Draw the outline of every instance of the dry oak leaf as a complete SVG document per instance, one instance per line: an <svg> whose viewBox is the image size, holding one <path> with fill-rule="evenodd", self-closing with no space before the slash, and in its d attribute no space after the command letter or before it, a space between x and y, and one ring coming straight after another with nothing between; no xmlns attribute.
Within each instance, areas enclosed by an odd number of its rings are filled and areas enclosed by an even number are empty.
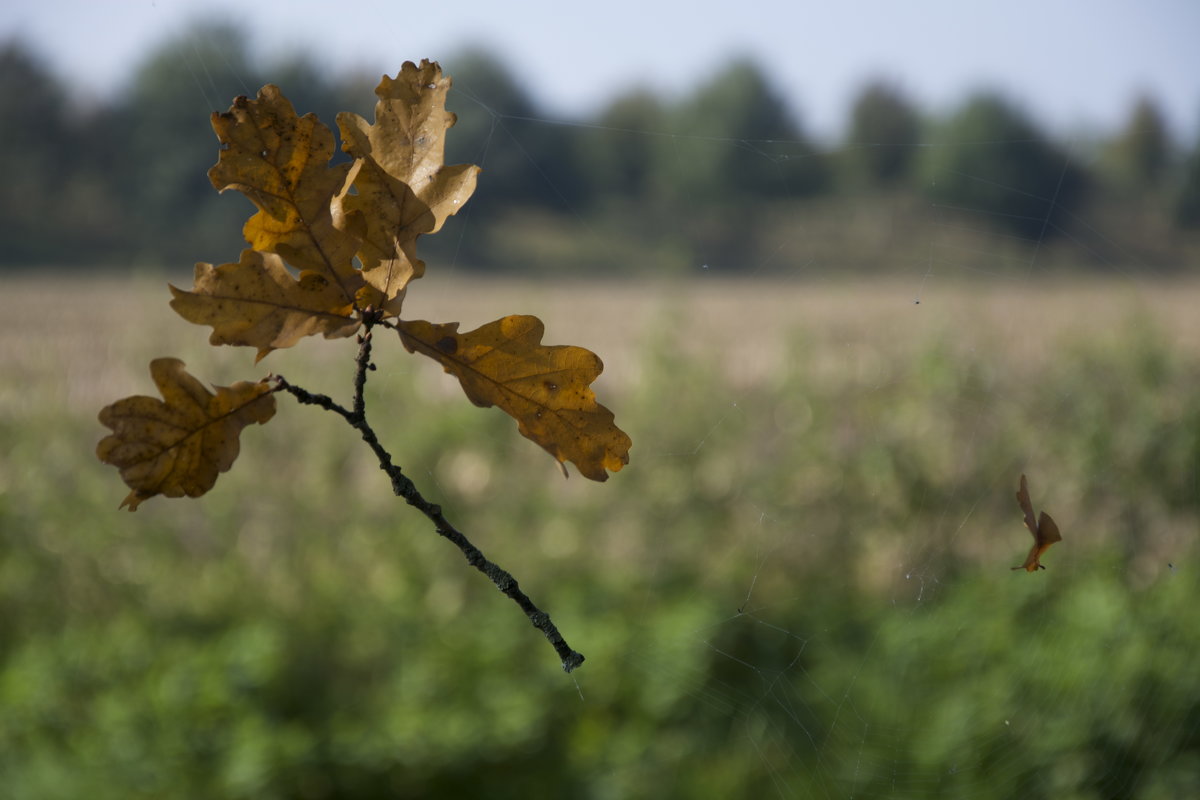
<svg viewBox="0 0 1200 800"><path fill-rule="evenodd" d="M1058 528L1052 517L1043 510L1036 521L1027 485L1026 476L1022 473L1016 498L1022 510L1025 524L1033 536L1034 542L1023 564L1011 569L1015 570L1024 569L1030 573L1046 567L1040 564L1040 558L1052 544L1063 540Z"/></svg>
<svg viewBox="0 0 1200 800"><path fill-rule="evenodd" d="M375 91L378 97L373 125L355 113L341 112L336 119L343 139L342 149L355 159L346 188L334 204L338 224L353 231L363 241L358 255L366 281L386 296L382 309L390 315L397 315L406 285L424 274L424 264L415 254L417 236L439 231L447 218L460 210L475 189L479 167L470 164L444 165L445 133L456 122L456 115L445 110L445 97L452 83L437 63L424 60L418 65L406 61L394 79L385 75Z"/></svg>
<svg viewBox="0 0 1200 800"><path fill-rule="evenodd" d="M216 266L202 262L196 265L193 291L186 291L170 286L173 297L170 306L189 322L213 327L209 343L258 347L258 361L274 349L291 347L303 337L320 333L327 338L350 335L360 327L353 303L319 271L303 271L297 281L277 254L244 249L239 263L228 263Z"/></svg>
<svg viewBox="0 0 1200 800"><path fill-rule="evenodd" d="M211 342L256 346L259 359L275 348L291 346L303 336L322 332L326 337L351 334L358 326L350 321L355 310L382 303L384 295L367 285L353 261L360 242L353 234L335 227L331 205L346 183L350 165L328 166L335 149L332 133L310 113L300 118L276 86L266 85L254 100L239 96L228 112L212 114L212 124L221 144L219 162L208 171L211 183L222 192L232 188L244 193L259 209L244 226L244 235L255 252L244 252L239 263L220 265L198 264L192 291L171 288L176 299L171 305L188 321L214 326ZM284 266L281 257L301 272L297 280ZM307 314L315 318L307 323L300 318Z"/></svg>
<svg viewBox="0 0 1200 800"><path fill-rule="evenodd" d="M458 323L435 324L424 321L403 321L397 324L404 347L434 359L459 380L469 400L481 407L496 405L517 420L520 433L545 449L560 462L572 461L584 476L600 482L627 464L631 439L615 425L613 412L597 403L590 385L603 370L602 362L593 352L576 346L547 346L539 344L545 329L539 318L514 314L465 333L458 333Z"/></svg>
<svg viewBox="0 0 1200 800"><path fill-rule="evenodd" d="M239 434L249 423L265 423L274 415L276 406L270 385L265 382L240 382L228 387L215 387L215 395L184 369L184 362L174 358L158 358L150 363L151 375L164 400L142 395L124 398L100 410L99 421L114 432L100 441L95 452L101 461L117 467L124 481L132 490L120 505L134 512L140 503L157 494L173 497L202 495L212 488L220 472L228 471L239 452Z"/></svg>
<svg viewBox="0 0 1200 800"><path fill-rule="evenodd" d="M352 300L362 280L352 261L359 242L333 225L331 202L342 190L351 165L329 166L335 150L332 132L311 113L300 118L277 86L267 84L254 100L239 96L227 112L213 112L211 121L221 145L218 162L207 172L212 183L221 193L232 188L244 193L259 209L242 228L246 240L254 250L279 253L297 268L318 270L343 290L347 301Z"/></svg>

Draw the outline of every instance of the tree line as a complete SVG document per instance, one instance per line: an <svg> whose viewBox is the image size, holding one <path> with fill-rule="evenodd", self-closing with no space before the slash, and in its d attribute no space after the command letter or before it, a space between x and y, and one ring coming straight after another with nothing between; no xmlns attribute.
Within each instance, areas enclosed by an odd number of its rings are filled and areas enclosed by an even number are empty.
<svg viewBox="0 0 1200 800"><path fill-rule="evenodd" d="M639 87L616 97L589 118L559 122L530 95L508 66L486 51L472 48L442 61L456 84L448 102L460 119L447 138L447 163L470 162L484 166L479 188L452 235L428 244L426 253L482 269L638 272L713 264L733 269L767 265L778 243L804 242L800 249L834 266L867 268L879 251L857 253L854 226L878 228L882 218L895 229L889 251L903 252L906 230L948 224L1033 246L1061 240L1073 245L1081 265L1113 256L1164 269L1183 269L1200 235L1200 140L1185 148L1171 141L1163 115L1151 96L1136 100L1122 129L1080 146L1057 142L1016 104L1000 94L980 90L946 116L931 117L885 80L867 84L854 98L844 139L831 145L815 143L764 70L750 60L735 60L685 96L671 100ZM300 113L311 111L332 127L336 111L351 110L370 118L376 75L330 73L302 54L270 65L255 59L243 31L228 25L205 22L147 54L122 94L89 107L19 39L0 45L0 168L7 179L0 185L0 266L75 265L176 266L225 258L239 248L245 202L215 194L204 173L217 154L206 114L268 82L279 84ZM839 239L820 220L834 220L844 229Z"/></svg>

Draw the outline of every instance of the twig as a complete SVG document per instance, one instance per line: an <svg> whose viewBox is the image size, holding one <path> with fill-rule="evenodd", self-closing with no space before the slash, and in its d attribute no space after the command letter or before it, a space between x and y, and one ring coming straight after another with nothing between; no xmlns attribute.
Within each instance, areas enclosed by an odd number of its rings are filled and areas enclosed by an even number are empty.
<svg viewBox="0 0 1200 800"><path fill-rule="evenodd" d="M277 389L288 392L302 404L316 405L338 414L357 430L376 456L383 471L389 476L395 494L420 511L433 522L438 534L452 542L462 551L468 563L486 575L498 589L514 601L528 617L535 628L542 632L560 657L564 671L569 673L585 660L582 654L570 648L547 613L540 610L520 588L517 580L508 572L490 560L459 531L445 519L440 506L427 501L412 482L392 460L390 453L383 447L365 417L364 391L368 372L375 368L371 361L371 327L377 321L369 309L364 315L365 332L359 337L360 348L356 360L355 391L352 410L342 406L327 396L309 392L288 382L281 376L273 376Z"/></svg>

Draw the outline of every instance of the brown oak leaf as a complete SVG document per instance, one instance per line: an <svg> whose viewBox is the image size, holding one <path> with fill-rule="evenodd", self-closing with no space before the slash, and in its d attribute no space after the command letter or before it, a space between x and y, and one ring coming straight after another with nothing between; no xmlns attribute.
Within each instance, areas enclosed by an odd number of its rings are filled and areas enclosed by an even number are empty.
<svg viewBox="0 0 1200 800"><path fill-rule="evenodd" d="M1046 567L1040 564L1040 558L1052 544L1062 541L1062 537L1054 520L1043 510L1036 521L1027 485L1026 477L1023 473L1020 477L1019 487L1016 498L1022 510L1025 524L1033 536L1034 542L1023 564L1011 569L1015 570L1024 569L1030 573Z"/></svg>
<svg viewBox="0 0 1200 800"><path fill-rule="evenodd" d="M407 283L423 275L425 265L415 254L417 236L439 231L447 218L461 209L475 189L479 167L470 164L444 165L445 134L457 118L443 106L452 80L443 74L438 64L424 59L419 66L407 61L394 79L385 75L376 90L375 124L370 124L357 114L342 111L336 119L343 138L342 149L356 159L345 189L335 203L335 218L342 214L346 221L340 223L363 241L358 254L366 281L387 297L382 309L390 315L398 314Z"/></svg>
<svg viewBox="0 0 1200 800"><path fill-rule="evenodd" d="M352 300L362 280L352 260L359 243L350 235L334 227L330 204L343 188L351 165L329 166L335 149L332 132L311 113L300 118L278 87L268 84L260 90L255 100L238 96L228 112L213 112L212 125L221 145L218 162L207 172L214 187L223 192L232 188L244 193L260 210L245 223L243 234L253 250L279 253L296 268L316 270L342 289L347 302Z"/></svg>
<svg viewBox="0 0 1200 800"><path fill-rule="evenodd" d="M334 149L333 133L310 113L300 118L276 86L266 85L254 100L239 96L227 112L212 114L212 125L222 146L218 161L209 171L210 180L218 190L237 189L259 208L242 229L253 250L244 252L238 264L198 264L192 291L172 289L176 299L171 305L189 321L214 326L211 342L256 346L259 359L273 349L290 346L307 334L323 333L327 336L347 335L358 328L351 320L356 310L383 303L384 296L366 283L354 260L361 241L352 233L335 226L331 205L346 183L350 165L329 166ZM283 260L299 271L298 279L284 265Z"/></svg>
<svg viewBox="0 0 1200 800"><path fill-rule="evenodd" d="M519 432L545 449L560 462L572 461L584 476L601 482L627 464L631 438L615 425L613 412L597 403L590 385L603 370L602 362L593 352L577 346L548 346L540 344L545 328L536 316L514 315L499 319L467 333L458 333L458 323L435 324L424 321L403 321L398 324L400 338L408 351L421 353L441 363L446 372L458 378L468 398L478 406L496 405L518 421Z"/></svg>
<svg viewBox="0 0 1200 800"><path fill-rule="evenodd" d="M189 292L170 285L173 296L170 306L189 322L213 327L209 343L258 347L257 361L274 349L290 347L305 336L321 333L327 338L351 335L360 327L353 304L347 301L343 293L318 271L306 270L296 280L277 254L244 249L239 262L216 265L197 263L193 289Z"/></svg>
<svg viewBox="0 0 1200 800"><path fill-rule="evenodd" d="M265 423L274 415L276 406L271 387L265 382L240 382L228 387L215 387L215 395L185 370L182 360L161 357L150 362L151 375L163 398L132 395L103 408L99 415L100 422L114 431L98 443L96 453L100 461L116 466L131 491L120 505L134 512L141 502L159 493L169 497L202 496L213 487L219 473L228 470L239 453L239 434L249 423Z"/></svg>

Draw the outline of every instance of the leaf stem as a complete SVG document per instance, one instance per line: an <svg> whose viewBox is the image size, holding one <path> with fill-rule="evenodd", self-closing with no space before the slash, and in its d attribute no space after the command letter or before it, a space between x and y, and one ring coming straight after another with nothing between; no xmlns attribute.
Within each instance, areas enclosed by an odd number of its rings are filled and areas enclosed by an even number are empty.
<svg viewBox="0 0 1200 800"><path fill-rule="evenodd" d="M371 328L374 321L369 313L364 314L365 331L359 338L360 348L356 359L355 390L352 410L345 408L327 396L313 393L291 384L279 375L271 377L279 389L294 396L301 404L316 405L338 414L357 430L376 456L382 469L389 477L395 494L420 511L433 523L438 534L455 544L464 555L469 564L487 576L498 589L517 604L535 627L543 633L561 660L564 671L571 672L585 660L582 654L570 648L548 614L538 608L520 588L518 581L508 572L490 560L445 518L440 506L426 500L413 483L392 460L390 453L381 445L375 432L366 419L364 392L368 371L375 369L370 360L372 343Z"/></svg>

